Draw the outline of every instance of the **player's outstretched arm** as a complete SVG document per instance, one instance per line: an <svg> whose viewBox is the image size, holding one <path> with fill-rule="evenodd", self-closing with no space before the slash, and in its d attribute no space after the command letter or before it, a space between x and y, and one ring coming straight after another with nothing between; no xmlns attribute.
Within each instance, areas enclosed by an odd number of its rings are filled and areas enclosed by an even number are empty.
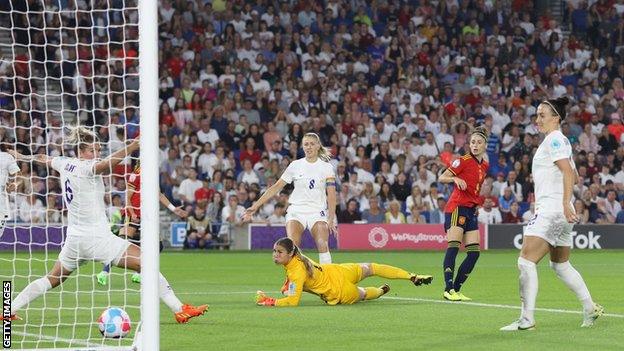
<svg viewBox="0 0 624 351"><path fill-rule="evenodd" d="M188 216L188 212L182 209L182 206L178 207L175 207L168 199L163 193L160 193L160 198L159 196L160 202L161 204L166 207L172 212L178 216L182 218L186 218Z"/></svg>
<svg viewBox="0 0 624 351"><path fill-rule="evenodd" d="M286 184L286 182L280 178L270 187L263 193L261 197L248 208L245 211L242 217L243 221L248 222L246 221L251 221L254 213L263 205L270 199L281 191Z"/></svg>
<svg viewBox="0 0 624 351"><path fill-rule="evenodd" d="M28 155L24 155L14 150L7 150L7 153L11 154L17 161L30 162L34 161L36 162L43 163L49 166L51 166L52 158L44 154Z"/></svg>
<svg viewBox="0 0 624 351"><path fill-rule="evenodd" d="M115 166L116 166L127 156L138 150L140 142L139 138L136 138L128 145L124 148L118 150L104 159L96 163L94 167L94 174L106 174L110 173Z"/></svg>
<svg viewBox="0 0 624 351"><path fill-rule="evenodd" d="M330 178L332 179L328 179L326 189L327 194L328 216L328 225L330 234L332 233L337 236L336 205L337 207L337 196L335 178Z"/></svg>

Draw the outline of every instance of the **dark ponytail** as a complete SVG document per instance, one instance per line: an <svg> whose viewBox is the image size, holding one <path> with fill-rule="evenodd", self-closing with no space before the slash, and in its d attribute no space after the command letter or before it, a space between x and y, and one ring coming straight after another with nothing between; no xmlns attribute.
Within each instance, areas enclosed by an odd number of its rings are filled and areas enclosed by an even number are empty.
<svg viewBox="0 0 624 351"><path fill-rule="evenodd" d="M560 122L564 120L566 117L566 111L565 106L569 103L569 99L565 96L563 96L556 99L552 99L546 100L543 103L549 106L552 110L554 115L558 115Z"/></svg>
<svg viewBox="0 0 624 351"><path fill-rule="evenodd" d="M308 277L312 278L314 273L314 264L309 258L302 254L300 250L294 243L291 238L285 237L276 241L276 245L283 247L291 257L296 258L302 261L305 267L306 271Z"/></svg>

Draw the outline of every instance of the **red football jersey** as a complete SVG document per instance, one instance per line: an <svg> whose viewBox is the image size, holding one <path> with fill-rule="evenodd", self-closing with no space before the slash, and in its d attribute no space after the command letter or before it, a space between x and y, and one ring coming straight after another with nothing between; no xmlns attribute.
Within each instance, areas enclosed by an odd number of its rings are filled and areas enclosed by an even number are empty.
<svg viewBox="0 0 624 351"><path fill-rule="evenodd" d="M489 166L488 162L484 160L480 162L470 153L453 161L451 165L448 169L456 176L464 180L467 186L465 190L461 190L456 185L445 208L445 213L450 213L454 211L456 207L460 206L467 207L474 207L482 204L482 200L479 195L483 182L487 174Z"/></svg>
<svg viewBox="0 0 624 351"><path fill-rule="evenodd" d="M132 188L134 190L133 194L130 199L130 203L126 206L127 208L132 207L133 211L137 217L140 217L140 190L141 186L140 177L140 171L138 170L132 173L131 173L129 177L127 182L128 188Z"/></svg>

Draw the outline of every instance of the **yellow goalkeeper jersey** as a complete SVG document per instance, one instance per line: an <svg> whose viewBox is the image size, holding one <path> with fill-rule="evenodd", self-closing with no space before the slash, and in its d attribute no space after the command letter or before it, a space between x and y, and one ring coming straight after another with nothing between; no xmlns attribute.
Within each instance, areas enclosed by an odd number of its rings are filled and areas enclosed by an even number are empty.
<svg viewBox="0 0 624 351"><path fill-rule="evenodd" d="M361 279L362 272L360 266L356 264L319 264L313 261L314 269L314 273L312 277L308 277L303 261L299 257L295 257L284 267L289 283L289 296L276 300L276 306L298 306L303 291L319 296L322 300L331 305L356 303L359 299L359 293L355 284Z"/></svg>

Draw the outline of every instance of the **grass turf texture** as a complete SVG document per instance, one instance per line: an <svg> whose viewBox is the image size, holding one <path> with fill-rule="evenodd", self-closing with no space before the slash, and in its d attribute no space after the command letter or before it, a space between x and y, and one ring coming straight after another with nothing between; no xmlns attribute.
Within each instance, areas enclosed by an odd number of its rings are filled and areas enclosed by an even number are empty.
<svg viewBox="0 0 624 351"><path fill-rule="evenodd" d="M624 251L588 251L574 250L571 262L583 275L596 302L603 304L607 313L619 315L601 317L593 329L580 329L582 314L560 312L536 311L537 331L507 334L497 330L518 317L520 310L491 305L519 306L516 260L517 251L484 251L475 270L461 291L474 299L473 303L444 303L441 298L443 283L441 268L443 252L334 252L334 262L376 262L399 266L413 272L435 275L431 286L416 287L407 281L389 281L378 278L368 278L359 286L378 286L385 282L390 284L391 292L381 299L348 306L327 306L316 296L305 293L299 308L273 308L254 306L255 291L260 289L275 297L284 277L283 268L273 265L269 252L166 252L161 255L161 269L181 300L193 304L211 304L208 312L184 325L177 324L168 308L161 303L161 350L204 350L213 349L236 350L349 350L412 350L416 349L443 350L458 348L465 350L530 350L537 349L560 350L621 350L624 344L624 304L619 293L623 290ZM101 265L86 264L81 269L79 278L72 277L65 284L62 293L55 292L47 294L45 318L40 309L44 303L43 297L32 303L33 310L21 314L26 320L13 323L13 348L67 347L65 342L53 343L25 333L70 339L74 337L88 338L91 344L119 345L119 341L101 339L96 324L90 325L107 305L124 305L124 297L120 292L107 293L108 288L95 284L95 276ZM549 268L546 259L539 266L540 289L536 307L580 312L580 305L575 296L560 282ZM12 254L0 253L0 277L4 280L13 274L7 260L14 258ZM133 289L139 287L127 276L112 276L112 289L123 289L125 285ZM34 260L30 262L32 274L42 275L53 263ZM15 263L18 274L29 274L28 262L19 260ZM26 278L15 278L13 297L27 284ZM133 322L133 333L139 313L138 308L126 308ZM138 302L138 292L134 291L125 296L128 306ZM86 324L72 328L74 319ZM460 253L457 262L457 268L465 255ZM133 334L120 342L126 345ZM33 254L37 259L44 259L43 254ZM91 312L90 305L102 306ZM77 283L82 293L75 294ZM59 310L59 295L63 300ZM46 326L38 327L44 319ZM70 309L78 304L80 309ZM19 258L29 257L20 253Z"/></svg>

